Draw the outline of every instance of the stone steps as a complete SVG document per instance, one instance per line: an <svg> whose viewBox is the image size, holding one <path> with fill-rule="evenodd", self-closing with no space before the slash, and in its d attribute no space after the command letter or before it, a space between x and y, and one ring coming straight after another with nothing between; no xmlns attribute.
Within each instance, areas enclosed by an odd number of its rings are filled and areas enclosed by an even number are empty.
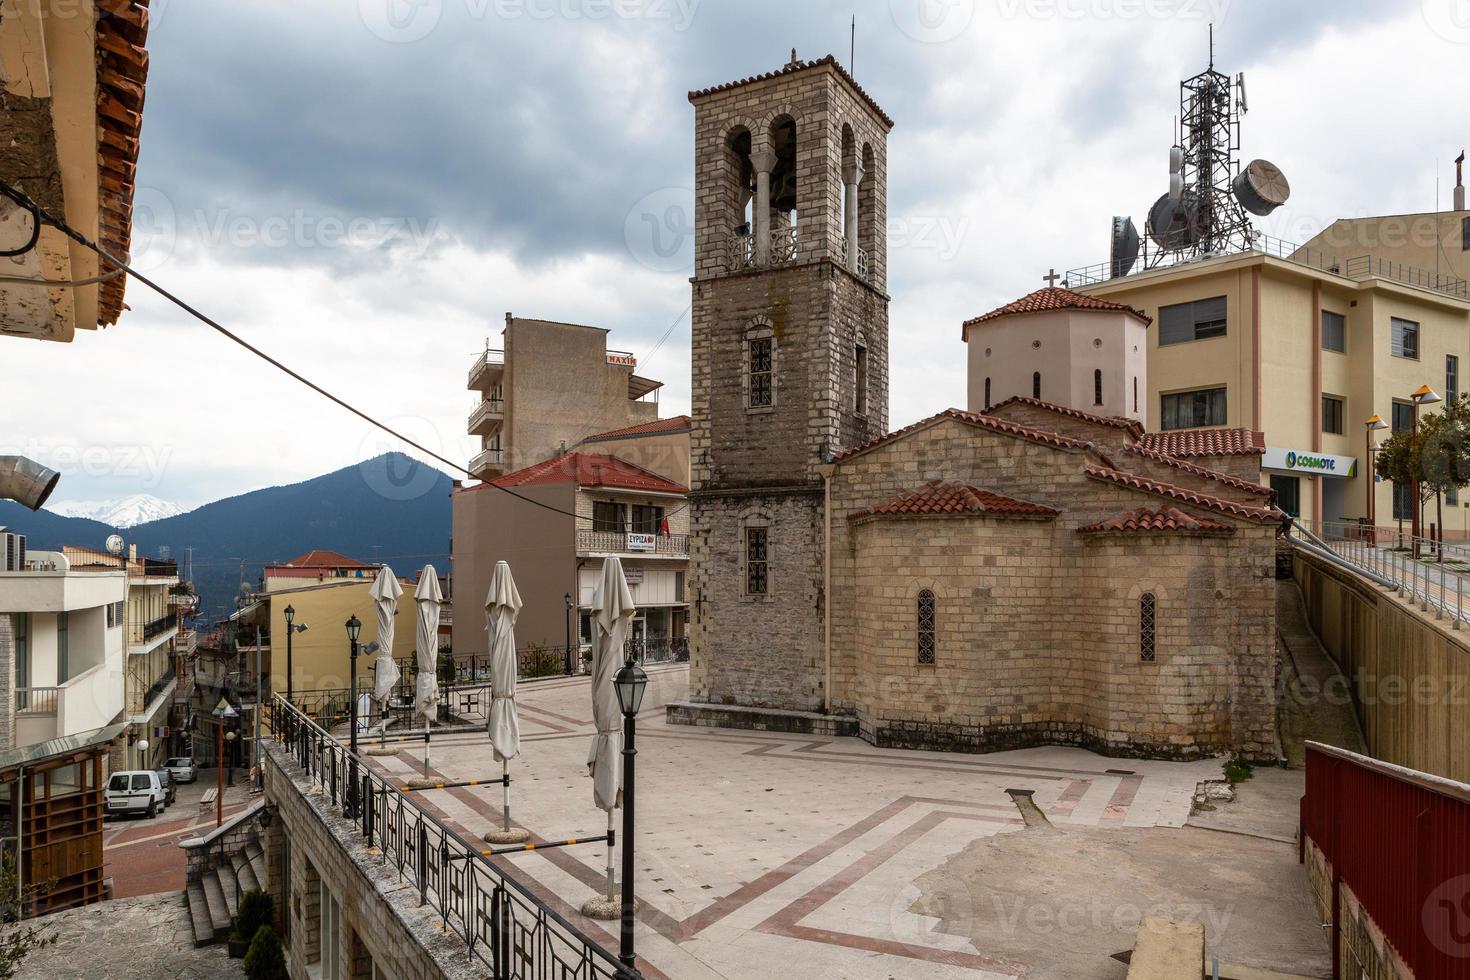
<svg viewBox="0 0 1470 980"><path fill-rule="evenodd" d="M232 857L232 871L238 882L241 894L262 888L261 884L254 871L249 860L242 851Z"/></svg>
<svg viewBox="0 0 1470 980"><path fill-rule="evenodd" d="M188 898L189 912L193 929L195 947L203 947L216 942L208 909L205 891L199 882L188 886L186 893Z"/></svg>
<svg viewBox="0 0 1470 980"><path fill-rule="evenodd" d="M238 881L234 870L230 865L226 864L215 869L214 874L218 879L225 901L228 915L232 922L238 910L238 904L239 896L244 890Z"/></svg>
<svg viewBox="0 0 1470 980"><path fill-rule="evenodd" d="M245 848L244 852L248 860L251 871L260 889L265 890L268 882L265 856L262 848L258 841L253 841Z"/></svg>
<svg viewBox="0 0 1470 980"><path fill-rule="evenodd" d="M227 939L231 926L231 922L224 890L217 873L211 872L202 877L200 882L206 902L214 941Z"/></svg>

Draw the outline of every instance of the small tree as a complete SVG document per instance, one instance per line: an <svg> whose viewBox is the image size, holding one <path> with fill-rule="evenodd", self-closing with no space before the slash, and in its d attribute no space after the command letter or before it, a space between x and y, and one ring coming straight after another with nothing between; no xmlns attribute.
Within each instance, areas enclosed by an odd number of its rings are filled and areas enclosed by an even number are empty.
<svg viewBox="0 0 1470 980"><path fill-rule="evenodd" d="M1417 433L1406 431L1396 432L1379 447L1375 467L1378 475L1400 485L1408 485L1418 479L1419 498L1410 505L1422 509L1422 503L1433 497L1440 503L1443 493L1470 485L1470 392L1444 403L1442 412L1420 416ZM1436 525L1442 529L1442 508L1437 507Z"/></svg>
<svg viewBox="0 0 1470 980"><path fill-rule="evenodd" d="M249 944L261 928L269 926L273 917L273 900L270 895L258 889L253 889L246 892L241 896L233 927L233 939Z"/></svg>
<svg viewBox="0 0 1470 980"><path fill-rule="evenodd" d="M269 925L264 925L257 931L243 962L245 976L251 980L288 980L288 976L283 947L273 928Z"/></svg>
<svg viewBox="0 0 1470 980"><path fill-rule="evenodd" d="M4 917L0 924L0 980L9 980L20 975L22 962L34 951L56 943L60 937L53 933L49 934L39 927L28 925L21 917L26 909L43 890L34 886L23 886L20 881L13 856L7 850L0 858L0 916Z"/></svg>

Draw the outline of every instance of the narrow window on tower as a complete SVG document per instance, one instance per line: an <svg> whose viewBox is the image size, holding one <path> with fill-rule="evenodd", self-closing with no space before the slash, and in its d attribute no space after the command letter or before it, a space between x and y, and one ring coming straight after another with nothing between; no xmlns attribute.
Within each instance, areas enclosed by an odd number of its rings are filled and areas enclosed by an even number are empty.
<svg viewBox="0 0 1470 980"><path fill-rule="evenodd" d="M1094 404L1100 407L1103 403L1103 379L1101 369L1094 369Z"/></svg>
<svg viewBox="0 0 1470 980"><path fill-rule="evenodd" d="M936 601L934 591L927 589L919 590L916 603L916 651L917 663L921 665L934 665L936 661Z"/></svg>
<svg viewBox="0 0 1470 980"><path fill-rule="evenodd" d="M1138 379L1135 375L1132 381L1133 410L1136 414L1139 409L1138 386Z"/></svg>
<svg viewBox="0 0 1470 980"><path fill-rule="evenodd" d="M1146 592L1140 597L1139 612L1139 646L1140 660L1144 662L1154 662L1156 658L1156 604L1155 595L1151 592Z"/></svg>
<svg viewBox="0 0 1470 980"><path fill-rule="evenodd" d="M1041 399L1041 376L1039 372L1033 372L1032 383L1032 398Z"/></svg>
<svg viewBox="0 0 1470 980"><path fill-rule="evenodd" d="M857 415L866 416L868 407L868 375L867 348L858 344L855 348L855 410Z"/></svg>
<svg viewBox="0 0 1470 980"><path fill-rule="evenodd" d="M768 526L747 526L745 532L746 594L751 595L766 595L768 591Z"/></svg>
<svg viewBox="0 0 1470 980"><path fill-rule="evenodd" d="M773 345L774 341L772 337L752 338L749 345L749 408L765 408L773 405Z"/></svg>
<svg viewBox="0 0 1470 980"><path fill-rule="evenodd" d="M984 379L984 406L987 411L992 406L991 385L991 379L988 377Z"/></svg>

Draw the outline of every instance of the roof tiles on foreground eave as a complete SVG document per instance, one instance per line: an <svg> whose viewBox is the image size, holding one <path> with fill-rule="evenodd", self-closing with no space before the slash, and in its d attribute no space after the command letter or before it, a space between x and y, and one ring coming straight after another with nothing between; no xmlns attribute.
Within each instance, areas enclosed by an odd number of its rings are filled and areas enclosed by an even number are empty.
<svg viewBox="0 0 1470 980"><path fill-rule="evenodd" d="M1231 535L1236 530L1232 525L1209 518L1190 515L1174 507L1165 507L1155 511L1145 506L1077 528L1078 533L1085 534L1114 533L1156 533L1165 532L1210 535Z"/></svg>
<svg viewBox="0 0 1470 980"><path fill-rule="evenodd" d="M692 103L704 97L734 89L744 85L780 77L823 66L831 66L838 76L848 83L860 97L879 117L890 130L894 125L893 121L867 92L855 80L831 53L813 61L794 61L777 70L689 92L688 99Z"/></svg>
<svg viewBox="0 0 1470 980"><path fill-rule="evenodd" d="M997 411L1011 404L1021 404L1052 411L1058 414L1126 431L1141 439L1144 435L1144 426L1135 420L1113 416L1105 416L1027 396L1012 396L986 410L983 414L992 415Z"/></svg>
<svg viewBox="0 0 1470 980"><path fill-rule="evenodd" d="M950 408L920 421L842 451L833 457L833 462L843 462L887 443L904 437L929 426L947 420L953 420L1000 433L1070 451L1088 451L1098 455L1093 443L1020 425L1010 421L956 409Z"/></svg>
<svg viewBox="0 0 1470 980"><path fill-rule="evenodd" d="M1010 497L960 482L935 479L915 488L878 501L865 508L849 512L847 520L853 523L888 517L977 516L1033 518L1054 518L1060 513L1054 508Z"/></svg>
<svg viewBox="0 0 1470 980"><path fill-rule="evenodd" d="M1261 455L1265 451L1263 434L1243 427L1217 429L1190 429L1165 431L1146 434L1139 444L1144 448L1176 458L1187 458L1201 456L1220 456Z"/></svg>
<svg viewBox="0 0 1470 980"><path fill-rule="evenodd" d="M1203 478L1215 481L1253 495L1270 498L1272 491L1268 487L1247 481L1152 450L1137 445L1124 448L1124 453L1134 455L1160 463Z"/></svg>
<svg viewBox="0 0 1470 980"><path fill-rule="evenodd" d="M1096 480L1113 483L1159 496L1199 506L1232 516L1261 523L1273 523L1285 518L1284 513L1272 507L1258 507L1234 502L1200 492L1114 469L1089 464L1086 469L1087 476Z"/></svg>
<svg viewBox="0 0 1470 980"><path fill-rule="evenodd" d="M692 419L688 414L665 419L661 419L595 434L582 439L579 445L583 444L639 437L670 434L677 434L690 431L692 427Z"/></svg>
<svg viewBox="0 0 1470 980"><path fill-rule="evenodd" d="M1141 311L1129 305L1080 293L1061 287L1043 287L1019 299L981 315L965 320L962 325L962 339L969 327L1007 316L1073 310L1088 312L1118 312L1132 315L1147 325L1151 325L1152 319Z"/></svg>

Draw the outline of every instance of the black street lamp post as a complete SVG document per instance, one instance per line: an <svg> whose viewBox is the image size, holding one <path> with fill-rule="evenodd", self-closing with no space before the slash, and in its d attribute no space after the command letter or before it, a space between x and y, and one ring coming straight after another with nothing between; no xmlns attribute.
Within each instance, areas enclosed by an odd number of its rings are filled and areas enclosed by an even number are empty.
<svg viewBox="0 0 1470 980"><path fill-rule="evenodd" d="M571 642L571 620L573 608L573 603L570 591L564 594L565 612L565 667L567 676L572 676L574 663Z"/></svg>
<svg viewBox="0 0 1470 980"><path fill-rule="evenodd" d="M286 628L287 654L287 665L286 690L288 701L292 701L294 672L292 642L294 633L307 631L307 624L294 625L295 610L293 606L287 605L283 612Z"/></svg>
<svg viewBox="0 0 1470 980"><path fill-rule="evenodd" d="M624 716L623 765L622 883L619 961L632 973L636 968L634 945L635 892L634 881L635 767L636 748L635 743L636 716L646 691L647 676L630 655L613 680L620 708Z"/></svg>
<svg viewBox="0 0 1470 980"><path fill-rule="evenodd" d="M349 717L350 730L349 742L348 787L346 797L349 816L356 818L356 794L357 772L356 767L358 750L357 697L356 679L359 650L358 642L361 626L360 620L353 614L345 624L350 646Z"/></svg>

